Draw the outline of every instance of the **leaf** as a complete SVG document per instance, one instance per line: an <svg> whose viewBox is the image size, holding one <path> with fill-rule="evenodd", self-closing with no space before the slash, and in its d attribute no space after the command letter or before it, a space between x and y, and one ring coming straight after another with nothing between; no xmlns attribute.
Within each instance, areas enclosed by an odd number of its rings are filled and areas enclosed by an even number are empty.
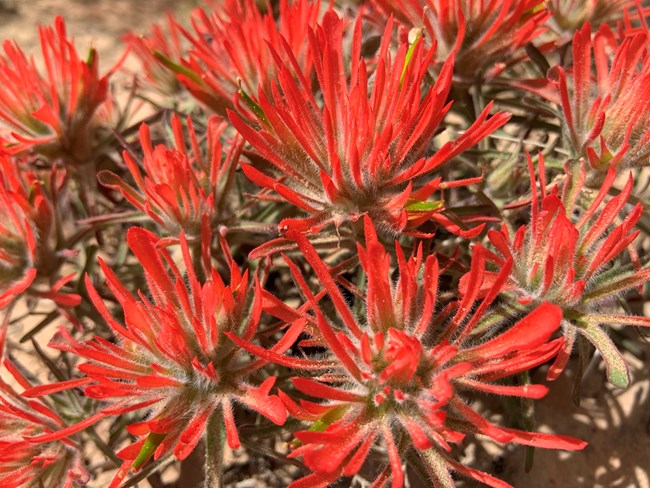
<svg viewBox="0 0 650 488"><path fill-rule="evenodd" d="M425 201L416 201L411 203L410 203L405 206L405 210L409 212L426 212L435 211L443 207L442 201L429 202Z"/></svg>
<svg viewBox="0 0 650 488"><path fill-rule="evenodd" d="M608 381L618 388L628 388L630 380L629 371L622 355L605 331L593 320L588 315L578 321L578 326L580 330L600 352L604 359L607 370L607 375Z"/></svg>
<svg viewBox="0 0 650 488"><path fill-rule="evenodd" d="M138 469L146 463L154 453L156 449L162 442L167 435L167 433L160 433L150 432L141 449L139 453L134 461L132 465L133 469Z"/></svg>
<svg viewBox="0 0 650 488"><path fill-rule="evenodd" d="M269 121L260 105L252 99L241 86L238 92L244 102L258 118L262 122L266 125L269 125Z"/></svg>
<svg viewBox="0 0 650 488"><path fill-rule="evenodd" d="M199 85L204 85L203 81L199 75L193 71L179 64L174 62L159 51L155 51L154 56L167 68L174 73L179 74L186 76L193 81Z"/></svg>

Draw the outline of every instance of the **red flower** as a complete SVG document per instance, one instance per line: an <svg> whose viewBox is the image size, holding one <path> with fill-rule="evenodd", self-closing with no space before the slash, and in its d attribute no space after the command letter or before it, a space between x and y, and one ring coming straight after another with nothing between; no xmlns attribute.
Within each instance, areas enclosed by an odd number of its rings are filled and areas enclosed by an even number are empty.
<svg viewBox="0 0 650 488"><path fill-rule="evenodd" d="M68 439L39 443L32 442L29 438L33 436L51 432L62 428L66 425L59 415L40 400L25 400L7 383L0 378L0 483L7 488L46 486L50 488L70 488L74 486L85 485L89 479L89 475L83 466L83 460L79 446L73 441ZM31 388L30 384L12 363L6 360L2 363L18 385L24 388ZM0 343L0 351L4 350L4 336L6 329L2 328Z"/></svg>
<svg viewBox="0 0 650 488"><path fill-rule="evenodd" d="M595 171L605 171L611 166L621 168L640 167L649 165L650 151L650 65L646 46L647 38L644 33L625 38L619 44L607 26L602 26L592 39L590 24L586 25L573 36L573 69L567 72L557 65L549 73L549 79L557 91L563 114L565 138L575 158L584 157ZM591 66L595 65L595 77Z"/></svg>
<svg viewBox="0 0 650 488"><path fill-rule="evenodd" d="M342 52L344 22L332 11L325 13L321 26L309 34L309 47L318 79L319 93L315 96L309 80L294 76L290 66L276 59L278 73L271 100L264 91L259 91L259 106L243 95L256 114L257 122L251 126L234 112L229 112L232 123L248 141L282 176L271 177L248 164L243 165L244 172L256 184L276 191L283 198L307 213L309 217L293 224L313 232L331 223L338 225L368 213L379 226L396 232L415 227L425 220L433 219L451 231L467 237L478 234L483 226L464 232L444 215L442 202L426 202L435 191L468 183L466 181L443 183L440 178L431 177L435 170L484 138L507 121L508 115L499 113L488 119L489 105L460 137L443 145L433 156L427 156L432 139L450 106L447 102L451 81L453 58L445 62L435 83L425 93L423 83L434 49L425 49L419 38L410 46L403 42L393 57L389 51L393 21L388 21L373 74L361 54L361 22L357 22L353 32L352 65L349 78Z"/></svg>
<svg viewBox="0 0 650 488"><path fill-rule="evenodd" d="M190 118L187 119L187 139L179 118L174 114L171 125L174 138L174 146L170 149L161 144L153 148L149 126L143 123L140 128L140 141L144 154L142 164L146 173L143 178L139 167L127 150L122 154L138 188L134 188L110 171L100 171L99 178L103 185L119 191L130 203L150 217L162 228L177 236L182 229L188 236L199 237L203 221L213 225L223 223L228 214L228 202L243 143L241 137L237 137L225 152L221 140L227 124L216 116L209 119L206 132L207 146L205 153L200 149L199 139Z"/></svg>
<svg viewBox="0 0 650 488"><path fill-rule="evenodd" d="M110 288L124 311L125 326L114 319L88 278L86 284L91 300L118 339L117 345L97 336L91 340L79 342L62 327L49 346L68 352L89 361L77 367L86 377L27 390L26 396L37 396L85 385L84 392L88 397L109 402L108 406L76 425L48 434L35 436L32 440L43 442L63 438L109 416L135 411L149 412L144 421L129 425L128 432L142 438L119 453L125 461L112 485L116 487L132 467L139 468L152 456L157 459L171 452L179 459L185 459L199 442L209 420L216 415L223 416L229 445L234 449L240 445L234 421L233 406L240 404L259 412L277 424L285 423L286 411L278 396L268 395L276 378L268 377L258 387L249 383L249 376L264 364L260 361L246 365L236 360L237 347L222 334L242 330L242 337L248 341L255 336L261 311L258 284L251 285L247 272L242 273L229 257L230 281L227 285L210 265L207 250L204 255L207 280L201 284L195 274L187 243L181 234L181 246L187 281L167 251L160 247L160 239L142 228L131 228L127 234L127 241L142 265L153 300L148 300L141 292L136 299L126 290L103 260L101 264ZM291 345L279 345L278 350L283 351ZM254 293L252 310L247 304Z"/></svg>
<svg viewBox="0 0 650 488"><path fill-rule="evenodd" d="M62 306L77 306L80 301L80 296L61 292L62 287L75 276L69 275L57 281L56 274L62 262L61 254L52 241L54 207L49 199L42 184L34 173L20 168L21 161L5 156L0 156L0 309L8 306L19 296L26 292L35 297L50 299ZM38 277L56 281L48 290L41 290ZM58 173L54 170L50 176L53 181L53 187L63 185Z"/></svg>
<svg viewBox="0 0 650 488"><path fill-rule="evenodd" d="M438 296L439 268L434 255L423 258L421 248L408 260L396 244L399 274L397 281L393 279L390 256L379 242L370 219L365 217L366 248L358 247L361 264L367 276L366 291L361 298L366 307L363 320L356 319L327 268L305 236L291 229L287 235L295 240L334 303L340 323L336 325L326 318L296 266L288 261L295 279L314 311L314 316L302 311L293 311L268 299L265 309L281 318L296 316L293 320L306 322L315 337L304 344L327 346L338 362L338 367L322 360L291 358L233 338L238 344L264 359L299 368L323 372L314 379L299 377L293 379L294 386L302 393L325 400L321 405L303 400L299 406L281 392L288 409L293 416L313 423L312 428L295 434L299 444L291 456L302 456L304 462L314 473L292 484L292 488L326 486L342 475L351 476L359 470L373 445L383 438L387 451L388 465L380 475L374 486L383 486L391 476L393 488L403 487L402 453L412 444L421 454L434 484L444 486L452 485L450 469L493 486L509 486L486 474L466 467L449 457L450 443L457 443L468 433L482 433L498 441L557 449L582 449L586 444L573 438L520 431L493 425L469 406L460 391L471 390L538 399L548 390L540 385L510 385L495 381L539 365L555 355L560 343L547 341L560 324L561 310L556 306L544 303L503 333L480 334L480 321L506 279L508 270L502 272L487 296L472 310L476 295L466 296L461 302L439 309ZM470 273L472 284L478 285L484 277L484 254L481 250L474 256Z"/></svg>
<svg viewBox="0 0 650 488"><path fill-rule="evenodd" d="M0 84L3 88L0 92L0 119L9 126L10 132L3 134L7 140L5 148L15 153L31 148L49 158L61 158L79 164L87 162L92 155L92 136L91 129L94 113L106 98L110 73L101 77L98 72L98 58L95 50L91 49L87 60L80 59L72 41L67 38L63 19L57 16L54 27L40 27L41 52L45 69L44 74L38 70L33 60L28 59L18 45L9 41L4 42L5 57L0 57Z"/></svg>
<svg viewBox="0 0 650 488"><path fill-rule="evenodd" d="M467 81L473 82L478 70L489 77L495 75L522 53L524 46L535 39L545 30L543 26L549 15L540 0L372 0L372 5L385 15L392 14L403 24L408 27L422 28L430 42L437 42L439 47L439 59L443 59L455 53L456 57L455 72Z"/></svg>
<svg viewBox="0 0 650 488"><path fill-rule="evenodd" d="M302 0L280 0L278 22L271 12L261 13L254 0L226 0L225 6L213 12L197 9L192 22L195 33L184 32L191 45L188 59L184 59L180 65L167 62L168 67L177 73L179 81L200 101L215 112L225 115L226 109L233 107L233 99L241 86L249 93L256 93L259 89L270 95L270 82L274 75L273 62L269 46L279 52L281 47L287 47L297 61L296 67L300 73L307 75L310 71L311 63L307 52L306 43L308 29L317 23L320 12L320 1Z"/></svg>
<svg viewBox="0 0 650 488"><path fill-rule="evenodd" d="M621 388L629 384L629 373L622 357L600 325L609 324L650 326L650 318L631 315L621 315L608 311L616 307L613 297L639 286L650 279L650 269L646 266L640 269L634 264L623 265L620 258L640 232L634 229L644 210L639 203L627 211L622 219L618 217L627 204L633 184L631 175L621 193L601 206L612 186L616 175L613 167L608 171L604 183L587 208L574 223L571 217L572 210L580 207L576 200L587 178L582 165L566 183L561 197L556 190L546 194L543 159L540 157L541 199L533 192L530 224L521 226L512 236L505 224L500 231L489 231L488 236L497 253L488 253L488 260L500 266L513 266L507 284L508 293L522 303L537 306L543 302L555 303L564 310L563 328L564 344L549 374L550 379L556 378L565 367L578 335L583 335L599 349L606 363L609 381ZM490 287L495 274L484 283L485 293ZM530 173L535 174L529 157Z"/></svg>
<svg viewBox="0 0 650 488"><path fill-rule="evenodd" d="M178 63L185 52L182 46L182 32L172 13L167 13L167 28L155 24L151 26L151 33L146 36L128 33L122 38L135 56L139 59L145 84L149 87L166 97L171 97L177 94L182 87L174 73L169 68L169 61Z"/></svg>

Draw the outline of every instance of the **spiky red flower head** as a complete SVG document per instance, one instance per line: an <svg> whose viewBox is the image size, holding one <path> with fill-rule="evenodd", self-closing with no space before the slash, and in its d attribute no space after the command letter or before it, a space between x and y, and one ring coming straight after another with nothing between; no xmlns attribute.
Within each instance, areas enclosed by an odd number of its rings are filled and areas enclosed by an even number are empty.
<svg viewBox="0 0 650 488"><path fill-rule="evenodd" d="M76 306L80 301L80 296L63 293L60 290L74 275L66 276L44 291L37 286L38 275L49 280L54 279L61 261L60 254L51 241L51 232L53 228L53 207L42 183L32 171L22 168L19 160L6 156L0 156L0 309L9 305L20 295L28 290L35 297L51 299L63 306ZM53 189L63 183L57 172L53 171L51 175Z"/></svg>
<svg viewBox="0 0 650 488"><path fill-rule="evenodd" d="M484 76L493 76L520 55L524 46L535 39L545 30L543 26L549 14L539 0L373 0L372 5L385 15L392 14L404 25L410 28L422 28L430 42L437 42L439 47L439 59L444 59L452 54L456 56L455 73L468 81L474 81L477 72L482 72Z"/></svg>
<svg viewBox="0 0 650 488"><path fill-rule="evenodd" d="M152 24L150 34L145 36L129 33L123 36L123 40L140 62L144 84L149 88L158 92L164 96L171 97L177 94L182 88L174 72L169 70L168 61L179 63L185 52L182 45L182 33L179 25L172 13L168 11L166 26Z"/></svg>
<svg viewBox="0 0 650 488"><path fill-rule="evenodd" d="M635 7L636 0L547 0L546 5L551 14L553 19L562 30L573 33L587 22L595 26L606 23L612 23L618 20L622 20L626 11Z"/></svg>
<svg viewBox="0 0 650 488"><path fill-rule="evenodd" d="M153 146L149 126L143 123L140 128L140 143L144 154L140 165L136 162L128 151L123 152L124 159L138 188L132 187L113 172L103 171L99 173L99 180L103 185L119 191L130 203L153 219L161 228L177 236L182 229L191 238L200 236L202 224L214 226L223 223L228 213L228 202L243 143L238 135L226 148L221 143L227 124L217 116L209 118L205 134L201 135L195 131L191 118L186 119L187 137L179 117L174 114L171 124L174 142L171 148L161 144ZM201 139L205 139L205 152L202 148ZM143 165L144 178L139 167Z"/></svg>
<svg viewBox="0 0 650 488"><path fill-rule="evenodd" d="M40 27L41 55L45 70L40 71L33 59L28 59L16 43L9 41L4 42L4 57L0 57L0 84L4 88L0 93L0 118L9 129L1 134L6 140L5 148L15 153L31 149L50 158L63 158L68 161L79 164L87 162L91 155L93 135L91 129L94 112L107 97L110 73L100 77L98 69L99 60L95 50L91 49L86 60L81 59L72 41L67 37L64 20L57 16L54 27Z"/></svg>
<svg viewBox="0 0 650 488"><path fill-rule="evenodd" d="M63 428L65 424L61 417L44 402L38 399L26 400L10 385L0 378L0 482L3 487L11 488L45 486L53 488L69 488L84 485L89 481L90 475L84 468L80 448L74 441L67 439L41 443L33 442L31 437ZM4 359L3 366L19 386L26 389L32 386L10 361ZM4 351L4 336L6 331L4 327L0 333L0 361Z"/></svg>
<svg viewBox="0 0 650 488"><path fill-rule="evenodd" d="M613 298L646 282L650 277L650 267L640 268L633 263L625 265L619 259L638 235L635 225L641 217L643 210L641 204L625 209L633 186L631 174L622 192L602 206L616 176L614 168L610 168L601 189L591 197L591 203L578 219L573 219L568 209L579 208L577 198L584 187L586 176L583 166L579 166L565 183L562 195L558 194L557 188L547 195L543 175L543 159L540 159L541 199L533 192L530 223L519 228L513 235L505 225L498 231L489 231L488 236L497 252L488 254L488 259L499 266L513 266L506 288L520 303L536 306L543 302L555 303L564 310L563 329L565 343L549 373L549 378L556 378L564 369L578 335L583 335L599 349L606 361L609 381L620 387L628 386L629 376L624 360L600 325L609 324L650 326L650 318L612 313L616 306ZM488 279L483 285L488 289L492 280ZM534 176L534 169L529 159L530 173ZM620 212L625 212L625 217L619 219Z"/></svg>
<svg viewBox="0 0 650 488"><path fill-rule="evenodd" d="M201 102L215 112L225 115L226 109L232 108L235 95L241 87L249 93L256 93L259 89L270 95L270 83L275 73L269 45L279 52L285 47L292 53L296 63L293 67L306 76L311 71L311 63L307 49L307 32L318 20L321 8L321 0L280 0L278 21L270 11L262 13L254 0L227 0L224 5L219 5L211 11L196 9L192 21L194 33L184 32L190 43L189 56L178 65L167 61L167 66L176 73L180 82Z"/></svg>
<svg viewBox="0 0 650 488"><path fill-rule="evenodd" d="M370 218L365 218L366 247L358 247L361 264L367 276L366 292L360 297L366 308L364 318L357 321L329 270L305 236L290 230L287 235L295 240L334 303L340 324L335 324L327 319L296 266L288 260L291 271L314 312L313 316L303 311L291 311L270 299L265 309L279 317L296 316L294 320L306 322L315 339L306 343L328 348L338 363L335 367L329 361L292 358L234 339L241 345L262 358L298 368L322 372L314 379L299 377L292 379L297 390L326 401L320 404L303 400L299 406L281 392L290 413L298 418L314 423L313 428L295 433L299 444L291 456L302 456L304 462L314 473L292 484L291 488L325 486L342 476L352 476L360 469L373 445L383 438L388 452L388 465L380 475L375 486L381 486L392 476L392 487L403 487L402 453L412 445L426 458L432 456L439 469L429 473L435 485L450 486L450 469L494 486L508 486L491 476L463 466L449 456L450 444L458 442L468 433L479 432L500 441L550 448L581 449L585 444L574 439L544 434L523 432L493 425L474 410L463 398L462 391L472 390L537 399L547 392L542 385L508 385L494 381L529 369L546 361L557 353L560 341L546 342L560 324L561 309L545 303L504 332L481 337L478 325L507 278L507 271L501 274L486 297L472 310L477 295L465 296L462 302L441 307L438 301L439 267L434 255L423 258L421 248L407 260L400 246L396 245L399 278L393 279L390 256L378 240ZM485 274L483 252L478 252L472 263L470 279L475 286L481 283Z"/></svg>
<svg viewBox="0 0 650 488"><path fill-rule="evenodd" d="M304 230L313 231L332 223L337 225L368 213L379 226L398 232L418 225L424 220L433 219L453 232L466 236L475 235L480 229L465 233L444 216L442 202L426 202L435 191L467 182L444 182L431 176L435 170L481 140L506 122L508 115L499 113L488 119L489 105L457 140L448 142L430 157L431 140L451 105L447 103L454 59L446 60L433 86L425 88L424 79L435 49L425 49L420 38L412 44L402 43L394 55L389 50L392 32L392 20L388 21L373 73L361 54L361 21L355 25L353 36L352 63L349 76L342 50L344 23L333 11L328 11L322 22L309 36L309 47L314 63L319 89L317 95L313 93L310 81L302 77L295 77L290 64L283 63L275 56L278 73L271 98L259 91L259 106L249 101L258 120L254 126L230 111L230 119L235 127L281 176L270 177L252 165L243 164L243 171L254 183L277 192L286 200L310 215L298 223ZM284 54L291 58L291 53L285 49Z"/></svg>
<svg viewBox="0 0 650 488"><path fill-rule="evenodd" d="M108 402L108 406L76 425L53 433L34 437L38 442L63 438L108 416L135 411L149 412L145 421L129 425L128 431L142 439L121 451L120 456L127 460L114 481L115 487L132 467L139 468L153 455L156 459L172 452L179 459L185 459L199 442L210 419L216 415L223 416L229 445L234 449L240 445L234 421L234 405L243 405L265 416L277 424L285 423L286 411L278 396L269 394L276 378L270 376L258 386L249 383L250 374L263 366L261 362L245 364L237 353L238 347L223 335L227 332L240 333L248 341L255 336L261 312L261 300L258 283L252 284L247 271L243 273L227 254L231 282L226 283L210 265L208 251L204 252L204 267L208 278L202 283L197 277L186 240L181 236L184 272L176 265L167 251L159 245L161 239L141 228L131 228L127 234L127 241L142 265L152 298L148 300L141 292L137 298L131 295L104 262L100 263L110 288L124 312L125 326L114 319L88 277L86 283L91 300L118 339L115 344L99 337L81 343L62 327L49 346L69 352L88 361L77 367L86 377L30 389L25 395L36 396L85 385L85 396Z"/></svg>
<svg viewBox="0 0 650 488"><path fill-rule="evenodd" d="M647 39L646 34L639 34L628 37L619 42L608 26L602 26L592 38L591 28L588 23L583 28L576 32L573 39L573 66L568 72L558 65L549 72L549 79L556 89L563 113L565 138L575 158L584 157L594 170L604 172L610 167L625 168L646 166L650 164L650 86L650 64L646 45Z"/></svg>

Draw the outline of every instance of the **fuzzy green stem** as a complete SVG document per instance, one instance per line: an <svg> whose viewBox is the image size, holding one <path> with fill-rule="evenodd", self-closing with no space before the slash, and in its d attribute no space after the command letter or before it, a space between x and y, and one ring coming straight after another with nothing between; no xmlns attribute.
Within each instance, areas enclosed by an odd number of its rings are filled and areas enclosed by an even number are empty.
<svg viewBox="0 0 650 488"><path fill-rule="evenodd" d="M223 459L225 438L221 420L220 410L216 410L210 418L207 425L206 438L205 463L205 486L212 488L222 488Z"/></svg>
<svg viewBox="0 0 650 488"><path fill-rule="evenodd" d="M524 430L531 432L535 430L536 426L535 417L535 405L533 400L529 398L521 398L521 406L522 422ZM525 461L525 472L530 473L533 467L534 462L535 448L532 446L526 446ZM526 371L518 374L518 376L521 384L527 385L531 385L530 375L528 371Z"/></svg>
<svg viewBox="0 0 650 488"><path fill-rule="evenodd" d="M431 480L436 488L454 488L455 485L452 477L442 456L433 447L427 450L418 452L424 467Z"/></svg>

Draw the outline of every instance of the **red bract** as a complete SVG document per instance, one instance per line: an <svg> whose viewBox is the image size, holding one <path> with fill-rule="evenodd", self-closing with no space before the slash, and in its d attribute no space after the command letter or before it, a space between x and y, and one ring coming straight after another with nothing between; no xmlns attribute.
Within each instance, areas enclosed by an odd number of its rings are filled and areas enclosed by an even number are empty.
<svg viewBox="0 0 650 488"><path fill-rule="evenodd" d="M182 47L182 34L179 26L172 13L167 13L167 28L155 24L151 26L151 33L146 36L137 35L133 33L126 34L123 39L134 55L139 59L143 74L144 82L146 86L158 92L163 96L170 97L178 93L182 87L175 75L168 67L168 60L178 64L185 51Z"/></svg>
<svg viewBox="0 0 650 488"><path fill-rule="evenodd" d="M91 129L94 112L107 97L109 74L101 77L98 72L98 57L94 49L90 50L87 60L81 60L72 41L67 38L63 19L57 16L54 27L39 27L44 72L39 71L34 60L28 59L18 45L10 41L4 43L5 56L0 58L0 85L4 88L0 93L0 118L10 129L2 135L6 140L5 148L16 153L30 148L51 159L61 158L71 163L81 164L87 162L91 156L93 135Z"/></svg>
<svg viewBox="0 0 650 488"><path fill-rule="evenodd" d="M272 56L269 50L269 46L280 52L280 47L286 47L297 61L294 67L302 74L309 75L311 64L306 45L308 29L318 21L321 1L299 0L280 0L278 22L271 12L261 13L254 0L227 0L225 6L216 8L212 13L197 8L192 21L195 33L184 32L191 45L188 58L179 65L167 62L168 67L177 73L179 81L200 101L216 113L225 114L226 109L233 107L234 96L242 86L248 93L256 93L259 89L269 94L270 82L274 75Z"/></svg>
<svg viewBox="0 0 650 488"><path fill-rule="evenodd" d="M592 39L590 24L586 25L576 33L573 40L573 68L567 72L561 67L554 67L549 73L549 80L556 87L563 113L565 138L574 157L584 157L595 171L606 171L609 167L628 168L649 165L650 149L650 67L646 45L647 39L644 33L625 38L619 44L607 26L602 26ZM595 65L595 77L591 66Z"/></svg>
<svg viewBox="0 0 650 488"><path fill-rule="evenodd" d="M288 261L295 279L314 311L314 316L302 311L291 311L270 300L265 308L279 317L298 316L297 321L306 321L314 332L313 345L327 346L338 362L338 367L315 360L286 357L236 339L241 345L264 359L306 370L328 370L314 379L299 377L292 379L296 389L305 394L325 400L321 405L303 400L300 406L281 393L289 412L296 417L314 423L313 428L295 433L299 445L290 456L302 456L304 462L314 473L292 484L292 488L325 486L342 476L352 476L360 469L372 447L383 438L389 462L373 486L383 486L392 476L392 488L402 488L404 479L401 456L412 444L420 453L436 486L452 486L450 470L493 486L510 486L486 474L466 467L449 457L450 443L457 443L468 433L482 433L498 441L557 449L582 449L586 444L575 439L545 434L525 432L493 425L473 409L464 399L468 390L539 399L548 390L540 385L514 385L495 381L539 365L555 355L560 343L547 341L560 324L561 310L555 305L543 304L504 332L482 337L478 332L480 321L507 278L508 269L501 273L486 297L475 305L475 294L439 310L438 295L439 270L436 256L423 257L421 249L408 260L396 244L399 274L397 281L393 279L390 256L379 242L370 219L365 218L366 248L358 246L359 258L368 279L362 301L366 305L363 320L356 319L327 268L305 236L291 229L286 235L295 240L332 300L341 324L334 325L323 313L296 266ZM477 290L484 277L484 254L480 251L475 254L469 276Z"/></svg>
<svg viewBox="0 0 650 488"><path fill-rule="evenodd" d="M605 23L611 23L624 18L624 13L635 6L635 0L547 0L546 5L551 14L553 19L561 29L572 33L583 26L587 22L595 26Z"/></svg>
<svg viewBox="0 0 650 488"><path fill-rule="evenodd" d="M499 266L513 266L507 284L508 292L522 303L536 306L543 302L555 303L564 310L563 328L564 344L549 374L549 378L555 379L565 367L578 335L583 335L597 347L605 359L609 380L617 386L626 387L630 380L624 360L600 325L608 324L650 326L650 318L612 313L617 307L613 298L650 280L650 267L639 268L634 262L623 266L620 257L640 233L634 229L644 210L640 204L624 210L632 189L632 175L620 194L601 206L616 179L613 167L608 171L603 185L582 215L573 223L569 209L579 208L575 200L584 186L586 175L582 166L564 186L563 195L558 195L557 190L546 193L542 158L540 167L541 199L533 192L530 223L519 228L513 235L505 224L500 231L489 231L488 236L497 253L488 253L488 259ZM619 214L625 210L625 218L619 219ZM489 287L492 279L488 279L485 286ZM534 170L530 162L530 171L534 176Z"/></svg>
<svg viewBox="0 0 650 488"><path fill-rule="evenodd" d="M426 202L435 191L468 183L463 181L445 183L431 175L435 170L484 138L506 122L508 115L499 113L488 119L489 105L460 137L443 145L434 155L428 156L431 140L451 105L447 103L454 59L446 60L433 86L425 90L423 83L435 49L425 49L420 38L413 44L402 43L393 57L389 51L393 21L388 21L373 74L361 54L361 22L356 23L353 34L352 67L348 71L342 54L343 22L332 10L325 14L322 25L309 34L309 49L314 62L320 94L315 97L308 79L294 76L292 68L275 57L278 73L271 100L264 91L259 91L259 106L246 98L257 118L257 124L250 125L234 112L229 112L232 123L248 141L282 176L270 177L252 165L243 164L244 173L256 184L276 191L283 198L307 213L309 217L293 224L312 232L332 223L338 225L368 213L379 226L396 232L415 227L430 218L453 232L468 237L476 235L482 227L463 231L443 214L443 202ZM289 224L281 221L280 230ZM284 55L292 57L286 49Z"/></svg>
<svg viewBox="0 0 650 488"><path fill-rule="evenodd" d="M225 122L216 116L209 119L205 135L206 147L204 152L190 118L187 119L187 138L179 117L173 116L171 125L175 144L171 149L161 144L153 146L149 126L143 123L140 128L140 143L144 153L142 163L145 173L144 178L139 167L127 150L122 154L138 188L134 188L110 171L104 171L99 174L99 180L105 186L118 190L134 206L144 212L166 231L176 235L182 230L190 237L200 236L202 222L215 226L223 222L228 215L228 201L244 140L237 136L226 150L220 141L227 126Z"/></svg>
<svg viewBox="0 0 650 488"><path fill-rule="evenodd" d="M43 186L35 174L20 168L21 161L5 156L0 156L0 309L9 305L20 295L28 290L32 296L50 299L62 306L77 306L81 300L79 296L60 292L62 288L74 275L64 277L46 290L42 290L37 284L37 277L52 279L58 270L61 260L58 251L50 240L53 227L53 209ZM55 171L51 175L54 187L61 184Z"/></svg>
<svg viewBox="0 0 650 488"><path fill-rule="evenodd" d="M0 378L0 483L7 488L47 486L49 488L69 488L86 484L90 477L83 466L83 461L79 447L76 443L68 439L39 443L32 442L29 437L58 430L64 427L65 423L58 414L40 400L25 400L8 384ZM20 387L31 388L30 384L12 363L5 360L3 365ZM2 329L0 343L0 351L4 350L4 339L5 329Z"/></svg>
<svg viewBox="0 0 650 488"><path fill-rule="evenodd" d="M440 59L444 59L454 53L456 57L455 72L467 81L473 81L478 71L489 77L495 75L522 53L523 46L535 39L545 30L543 26L549 15L539 0L373 0L372 5L385 15L392 14L403 24L409 27L422 28L430 42L438 42Z"/></svg>
<svg viewBox="0 0 650 488"><path fill-rule="evenodd" d="M208 422L221 415L225 423L228 442L233 449L239 446L233 409L236 405L243 405L267 417L278 425L284 423L286 411L278 396L268 395L276 379L268 376L258 387L249 383L249 376L264 363L242 364L236 354L238 347L223 336L225 332L242 333L243 339L250 340L255 336L261 311L261 303L258 286L251 283L247 272L242 273L234 262L229 258L230 281L227 285L209 263L209 254L204 254L204 266L208 277L202 284L197 278L186 240L181 235L181 246L185 271L185 276L154 235L142 228L131 228L127 234L127 241L142 265L152 298L148 299L140 292L137 299L128 292L105 263L100 262L109 286L124 312L125 326L114 319L88 278L86 282L90 299L118 339L116 345L100 337L83 342L76 341L63 327L50 343L51 347L71 353L89 361L77 367L86 377L28 390L25 395L36 396L82 386L87 397L109 402L108 406L74 426L47 434L35 436L32 440L44 442L63 438L109 416L135 411L148 412L146 420L128 426L129 433L142 438L119 453L125 462L111 486L117 486L131 468L139 468L152 456L157 459L171 452L179 459L185 459L200 441ZM283 352L291 344L281 345L277 347Z"/></svg>

